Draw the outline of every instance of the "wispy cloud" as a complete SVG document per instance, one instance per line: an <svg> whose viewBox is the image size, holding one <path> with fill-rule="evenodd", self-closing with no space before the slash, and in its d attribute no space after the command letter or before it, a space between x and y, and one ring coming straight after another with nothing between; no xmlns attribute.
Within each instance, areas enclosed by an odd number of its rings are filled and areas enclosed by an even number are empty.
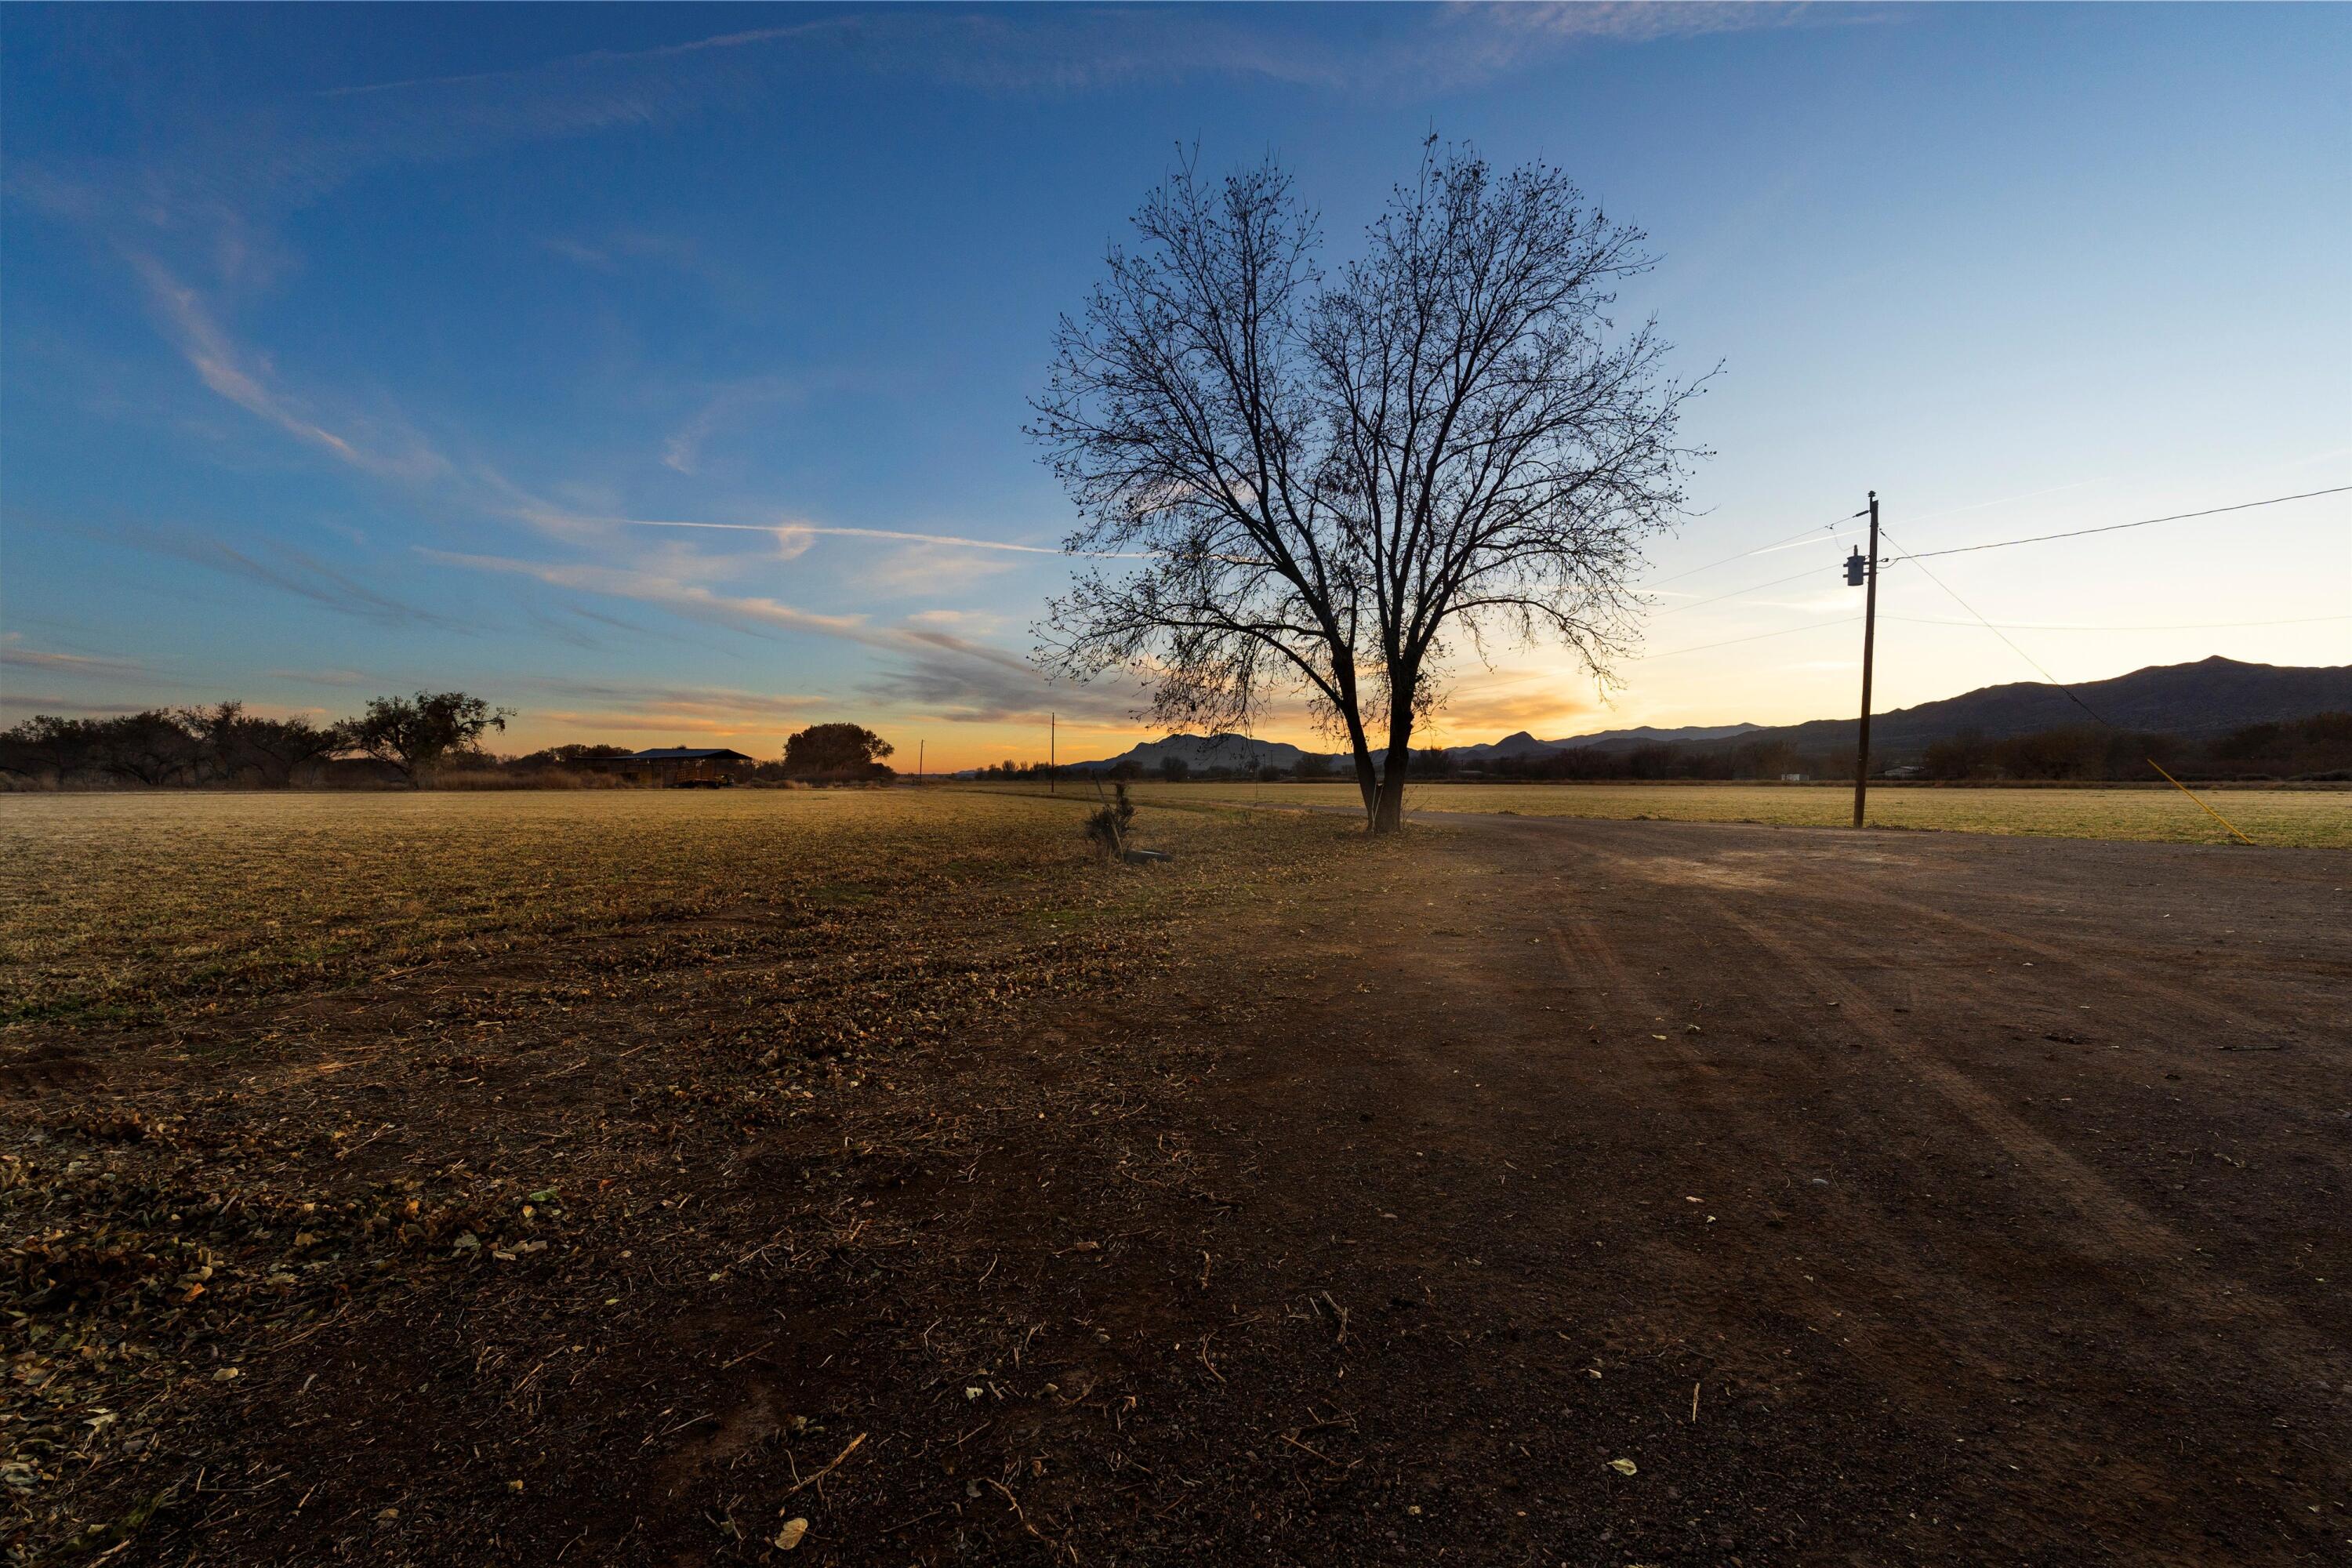
<svg viewBox="0 0 2352 1568"><path fill-rule="evenodd" d="M1123 682L1085 686L1050 685L1034 668L971 656L961 649L942 648L879 672L864 682L861 689L877 701L952 723L1045 723L1049 711L1058 712L1064 721L1084 721L1111 729L1131 728L1147 698Z"/></svg>
<svg viewBox="0 0 2352 1568"><path fill-rule="evenodd" d="M1055 687L1025 658L962 635L962 624L929 615L881 624L863 616L825 614L794 606L770 596L725 593L695 574L715 563L690 559L682 569L545 562L419 548L422 557L450 566L528 578L551 586L611 596L656 607L693 622L764 637L798 633L842 640L894 656L897 661L863 686L867 694L955 722L1041 719L1050 707L1101 719L1125 719L1141 705L1139 696L1121 682L1089 688Z"/></svg>
<svg viewBox="0 0 2352 1568"><path fill-rule="evenodd" d="M586 651L602 650L606 645L606 639L577 623L530 605L525 605L525 616L530 624L556 641Z"/></svg>
<svg viewBox="0 0 2352 1568"><path fill-rule="evenodd" d="M1640 0L1516 0L1512 3L1463 4L1445 7L1455 25L1483 28L1499 41L1644 43L1670 38L1791 26L1860 18L1865 8L1786 3L1749 3L1746 0L1667 0L1664 3L1643 3ZM1491 68L1505 68L1498 61Z"/></svg>
<svg viewBox="0 0 2352 1568"><path fill-rule="evenodd" d="M1590 0L1570 4L1475 4L1385 10L1377 25L1342 30L1307 26L1295 13L1213 6L866 10L634 51L595 51L513 70L392 81L321 95L323 100L375 105L425 99L463 107L477 133L541 137L579 134L616 125L662 124L757 93L771 71L795 67L917 76L999 92L1093 91L1137 81L1231 75L1338 90L1434 91L1471 85L1589 44L1643 44L1675 37L1862 19L1863 8L1681 0L1653 4Z"/></svg>
<svg viewBox="0 0 2352 1568"><path fill-rule="evenodd" d="M914 629L959 635L987 636L1003 630L1008 623L1004 616L992 611L935 608L912 613L905 617L903 624Z"/></svg>
<svg viewBox="0 0 2352 1568"><path fill-rule="evenodd" d="M210 390L306 442L322 447L344 462L377 476L415 479L432 477L447 469L446 461L418 443L403 451L383 450L332 431L314 418L298 399L277 387L268 357L239 346L223 328L200 294L152 256L126 251L126 259L141 280L168 337Z"/></svg>
<svg viewBox="0 0 2352 1568"><path fill-rule="evenodd" d="M11 186L60 216L121 232L200 231L215 237L207 248L222 268L243 266L268 246L249 231L257 216L302 206L380 167L477 159L520 145L618 131L659 129L770 101L793 72L901 74L999 92L1077 92L1208 76L1239 77L1334 91L1423 96L1461 89L1595 46L1633 46L1703 34L1880 19L1880 9L1776 5L1600 4L1378 8L1361 26L1322 26L1311 9L1202 7L880 8L822 16L637 50L600 50L507 69L392 80L276 100L184 127L154 162L52 161L13 170ZM572 239L578 259L612 257L608 245Z"/></svg>
<svg viewBox="0 0 2352 1568"><path fill-rule="evenodd" d="M704 447L717 435L732 426L751 409L795 395L799 388L782 377L762 377L721 387L709 397L697 412L665 442L662 463L677 472L690 476L698 472Z"/></svg>
<svg viewBox="0 0 2352 1568"><path fill-rule="evenodd" d="M1091 683L1051 681L1027 660L931 623L906 622L896 629L908 656L898 667L883 670L866 682L863 689L876 698L952 722L1044 722L1049 711L1109 727L1132 726L1135 714L1147 705L1148 695L1131 676L1122 672Z"/></svg>
<svg viewBox="0 0 2352 1568"><path fill-rule="evenodd" d="M247 550L186 529L128 528L112 536L141 548L254 582L325 606L339 613L386 626L409 627L427 626L444 631L470 634L476 629L467 622L399 600L292 546L272 542Z"/></svg>
<svg viewBox="0 0 2352 1568"><path fill-rule="evenodd" d="M535 517L573 527L587 523L619 528L651 528L772 533L782 539L828 537L905 542L1057 557L1066 553L1061 548L961 536L907 531L832 526L789 521L763 524L609 517L589 517L572 513L543 512Z"/></svg>
<svg viewBox="0 0 2352 1568"><path fill-rule="evenodd" d="M1541 738L1555 738L1571 732L1579 721L1601 708L1591 679L1567 668L1497 672L1471 689L1450 693L1443 712L1440 735L1445 743L1458 744L1527 729Z"/></svg>
<svg viewBox="0 0 2352 1568"><path fill-rule="evenodd" d="M831 704L816 695L772 693L727 687L582 680L560 678L543 678L521 682L524 691L542 693L559 707L533 707L532 720L617 730L729 735L781 732Z"/></svg>
<svg viewBox="0 0 2352 1568"><path fill-rule="evenodd" d="M28 694L8 691L0 693L0 710L21 712L93 717L128 714L145 711L150 704L94 704L82 700L51 695Z"/></svg>
<svg viewBox="0 0 2352 1568"><path fill-rule="evenodd" d="M617 229L592 242L569 236L551 237L541 241L549 251L595 271L616 272L631 262L647 262L691 272L709 273L710 268L703 247L691 238L638 229Z"/></svg>
<svg viewBox="0 0 2352 1568"><path fill-rule="evenodd" d="M941 584L952 584L965 589L982 579L1015 569L1017 563L1007 554L942 543L921 542L897 545L860 566L852 576L858 587L877 596L892 600L938 595Z"/></svg>
<svg viewBox="0 0 2352 1568"><path fill-rule="evenodd" d="M151 667L136 659L37 649L22 646L16 639L16 634L9 634L0 644L0 667L41 671L47 674L88 678L115 678L147 675Z"/></svg>
<svg viewBox="0 0 2352 1568"><path fill-rule="evenodd" d="M662 607L693 619L762 633L782 630L809 632L866 642L880 640L863 616L829 615L800 609L767 596L725 595L689 578L636 567L576 563L548 563L418 547L419 555L441 563L527 577L552 586L621 597Z"/></svg>

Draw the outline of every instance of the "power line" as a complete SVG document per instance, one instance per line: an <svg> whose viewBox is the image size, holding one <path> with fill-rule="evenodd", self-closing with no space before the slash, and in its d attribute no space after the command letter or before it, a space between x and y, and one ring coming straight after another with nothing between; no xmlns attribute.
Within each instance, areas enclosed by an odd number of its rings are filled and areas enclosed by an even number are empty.
<svg viewBox="0 0 2352 1568"><path fill-rule="evenodd" d="M1812 567L1782 578L1724 593L1658 612L1654 619L1804 579L1821 575L1824 568Z"/></svg>
<svg viewBox="0 0 2352 1568"><path fill-rule="evenodd" d="M1865 514L1856 513L1833 522L1807 529L1780 540L1660 579L1654 583L1637 585L1637 591L1645 591L1738 561L1781 548L1795 542L1805 540L1816 532L1833 532L1840 525Z"/></svg>
<svg viewBox="0 0 2352 1568"><path fill-rule="evenodd" d="M2210 516L2352 491L2352 486L2345 486L2185 513L2046 535L1919 552L1910 552L1880 561L1880 569L1907 562L1915 562L1953 553L1968 552L2143 527L2157 523ZM1657 612L1655 619L1809 578L1816 574L1810 570L1723 593ZM2079 630L2153 630L2229 629L2233 627L2307 623L2292 621L2223 623L2198 626L2127 627L2021 626L2014 629ZM1650 588L1726 563L1782 548L1789 542L1781 541L1711 563L1642 587ZM1818 531L1809 530L1794 538L1802 539ZM2310 620L2337 619L2345 617L2314 617ZM1840 524L1822 525L1824 530L1832 530ZM1990 628L1993 623L1982 622Z"/></svg>
<svg viewBox="0 0 2352 1568"><path fill-rule="evenodd" d="M1923 565L1919 569L1946 594L1962 607L1978 623L1991 632L2053 686L2056 688L2096 722L2110 729L2118 728L2095 710L2069 687L2063 683L1996 626L1984 617L1930 570ZM1921 557L1906 553L1905 558L1917 563ZM1881 531L1892 542L1891 531Z"/></svg>
<svg viewBox="0 0 2352 1568"><path fill-rule="evenodd" d="M2092 708L2078 693L2050 672L2005 633L1979 612L1923 563L1919 570L1957 603L1978 623L1992 633L2098 725L2123 734L2128 733ZM2151 768L2242 842L2253 847L2255 841L2165 769L2151 754L2144 758ZM1857 773L1855 826L1862 826L1862 794L1867 775L1868 763L1867 741L1869 716L1868 688L1869 651L1865 637L1864 663L1864 698L1862 720L1862 752ZM1874 514L1873 520L1873 554L1874 560L1877 537L1882 534L1892 540ZM2244 506L2214 510L2245 510ZM1916 564L1920 559L1916 555L1906 555ZM2248 506L2276 503L2244 503ZM2336 493L2326 490L2313 494ZM2095 530L2083 531L2105 531L2109 530ZM1873 505L1875 511L1875 497L1874 492Z"/></svg>
<svg viewBox="0 0 2352 1568"><path fill-rule="evenodd" d="M2304 625L2352 620L2352 615L2335 615L2306 617L2231 623L2202 623L2159 625L2116 625L2096 626L2003 623L1998 624L2003 629L2061 632L2140 632L2200 629L2230 629ZM1887 618L1907 624L1957 626L1969 626L1983 623L1892 616Z"/></svg>
<svg viewBox="0 0 2352 1568"><path fill-rule="evenodd" d="M1838 626L1853 624L1862 617L1854 616L1818 622L1702 645L1697 645L1654 654L1646 653L1636 657L1643 660L1673 657L1677 655Z"/></svg>
<svg viewBox="0 0 2352 1568"><path fill-rule="evenodd" d="M1916 561L1931 557L1981 551L2137 528L2158 523L2218 515L2352 491L2352 486L2344 486L2178 514L2049 534L1920 552L1909 552L1897 559Z"/></svg>
<svg viewBox="0 0 2352 1568"><path fill-rule="evenodd" d="M2074 531L1906 554L1880 562L1882 567L1904 562L2134 529L2164 522L2212 516L2352 491L2352 486L2343 486L2189 512ZM1635 591L1650 591L1734 562L1781 550L1825 532L1833 535L1842 525L1867 514L1866 510L1849 516L1650 583L1636 585ZM1806 572L1718 595L1659 612L1661 616L1788 584L1813 574ZM2239 626L2294 623L2219 623L2212 629ZM2134 628L2138 629L2210 629L2197 626ZM2050 627L2024 629L2098 629L2095 628Z"/></svg>

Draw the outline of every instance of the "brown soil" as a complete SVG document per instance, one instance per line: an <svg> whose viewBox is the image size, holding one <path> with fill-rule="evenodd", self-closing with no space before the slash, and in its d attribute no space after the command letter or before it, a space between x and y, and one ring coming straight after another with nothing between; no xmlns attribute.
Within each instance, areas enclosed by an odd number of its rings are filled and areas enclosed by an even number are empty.
<svg viewBox="0 0 2352 1568"><path fill-rule="evenodd" d="M381 1106L382 1142L313 1156L346 1187L466 1167L528 1186L591 1127L649 1128L599 1177L568 1166L547 1251L457 1177L423 1188L432 1260L339 1287L332 1310L214 1352L236 1394L79 1482L83 1518L121 1521L59 1562L296 1563L2239 1563L2344 1562L2352 1550L2352 855L1677 825L1459 818L1396 849L1355 849L1324 879L1168 927L1163 973L1094 998L1014 1007L1003 1034L901 1058L814 1115L749 1115L723 1072L662 1060L677 1037L727 1037L759 956L662 981L659 1028L630 1026L656 994L619 950L602 992L577 1000L607 1043L556 1059L530 1044L555 1027L528 973L457 968L205 1024L288 1043L240 1074L254 1137L271 1127L272 1086L310 1075ZM17 1062L16 1103L139 1104L121 1061L58 1052ZM86 1141L142 1136L84 1111ZM795 1517L808 1531L788 1556L771 1542Z"/></svg>

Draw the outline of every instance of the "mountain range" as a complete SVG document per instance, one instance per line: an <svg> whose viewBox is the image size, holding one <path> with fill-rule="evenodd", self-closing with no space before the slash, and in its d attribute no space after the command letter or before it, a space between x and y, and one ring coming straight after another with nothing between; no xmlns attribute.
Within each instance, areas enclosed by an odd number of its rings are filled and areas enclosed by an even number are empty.
<svg viewBox="0 0 2352 1568"><path fill-rule="evenodd" d="M1997 739L2103 721L2123 730L2208 737L2246 725L2297 719L2326 711L2352 711L2352 667L2280 667L2236 661L2216 656L2194 663L2152 667L2067 689L2045 683L2013 683L1982 688L1958 696L1873 715L1873 752L1893 760L1915 759L1927 745L1969 732ZM1819 720L1752 732L1746 740L1786 742L1801 752L1844 752L1856 745L1856 719Z"/></svg>
<svg viewBox="0 0 2352 1568"><path fill-rule="evenodd" d="M2249 724L2296 719L2325 711L2352 711L2352 667L2277 667L2216 658L2145 669L2067 689L2042 682L1998 685L1873 716L1873 754L1895 762L1914 760L1930 744L1968 732L1996 739L2091 721L2091 713L2126 730L2206 736ZM1856 744L1857 720L1844 717L1774 727L1742 723L1661 729L1644 725L1541 741L1524 730L1495 742L1445 748L1457 766L1586 748L1625 749L1661 744L1716 747L1783 742L1803 753L1842 753ZM1067 771L1095 773L1130 760L1150 773L1173 755L1196 772L1260 766L1293 770L1306 753L1296 746L1232 734L1200 736L1181 734L1138 745L1118 757L1068 765ZM1346 763L1346 753L1326 753L1336 766Z"/></svg>

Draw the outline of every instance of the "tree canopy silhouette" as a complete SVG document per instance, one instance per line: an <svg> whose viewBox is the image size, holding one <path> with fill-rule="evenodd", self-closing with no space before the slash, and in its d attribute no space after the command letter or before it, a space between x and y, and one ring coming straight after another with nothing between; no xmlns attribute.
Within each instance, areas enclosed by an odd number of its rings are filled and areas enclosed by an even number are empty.
<svg viewBox="0 0 2352 1568"><path fill-rule="evenodd" d="M1642 542L1681 515L1687 463L1704 453L1679 441L1679 414L1699 385L1668 380L1654 321L1620 331L1610 316L1615 283L1652 267L1640 230L1611 220L1559 172L1537 163L1499 174L1468 149L1442 149L1431 139L1415 181L1397 188L1358 257L1327 279L1318 269L1319 226L1274 162L1210 182L1189 158L1140 207L1134 249L1116 248L1083 311L1058 323L1051 377L1028 427L1084 519L1065 547L1096 563L1046 608L1039 657L1079 679L1129 668L1150 684L1150 719L1167 728L1244 729L1270 700L1302 691L1349 747L1371 830L1398 826L1415 723L1434 710L1449 658L1486 655L1493 641L1557 641L1600 678L1627 648Z"/></svg>
<svg viewBox="0 0 2352 1568"><path fill-rule="evenodd" d="M788 736L783 756L783 768L788 777L845 780L886 777L890 772L881 761L895 752L893 745L867 729L847 721L814 725Z"/></svg>
<svg viewBox="0 0 2352 1568"><path fill-rule="evenodd" d="M388 696L371 699L363 713L341 726L346 746L393 766L412 784L447 757L474 751L490 730L504 731L512 711L461 691L436 693L418 691L413 699Z"/></svg>

